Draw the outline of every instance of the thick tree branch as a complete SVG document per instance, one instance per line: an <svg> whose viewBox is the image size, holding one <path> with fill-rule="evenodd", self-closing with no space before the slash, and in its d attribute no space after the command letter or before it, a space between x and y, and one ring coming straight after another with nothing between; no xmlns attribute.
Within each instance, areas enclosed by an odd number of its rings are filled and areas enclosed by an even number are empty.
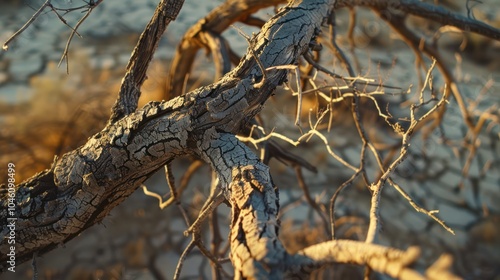
<svg viewBox="0 0 500 280"><path fill-rule="evenodd" d="M493 39L498 40L500 39L500 30L482 22L464 16L450 11L442 7L415 0L337 0L335 6L335 8L358 6L363 6L372 7L378 9L387 9L400 11L406 14L410 14L439 22L444 25L451 25L465 31L474 32Z"/></svg>
<svg viewBox="0 0 500 280"><path fill-rule="evenodd" d="M140 37L138 42L133 51L130 59L126 68L127 72L124 76L118 98L112 109L112 113L109 122L110 124L115 122L121 118L128 115L137 109L137 105L140 95L140 89L146 78L146 72L157 48L159 44L160 40L168 25L173 20L175 20L183 5L184 0L162 0L158 5L153 16Z"/></svg>
<svg viewBox="0 0 500 280"><path fill-rule="evenodd" d="M103 130L89 139L86 144L56 160L51 168L20 184L14 194L1 189L0 220L4 223L9 215L8 197L13 194L15 202L17 264L27 261L34 255L41 255L68 241L107 216L110 211L129 196L153 173L180 155L195 155L210 163L220 178L222 190L231 204L232 214L230 239L232 252L231 256L237 279L281 279L288 273L299 275L326 263L344 262L367 265L371 268L394 277L418 277L408 266L415 260L414 250L406 253L370 244L332 241L307 248L294 255L287 253L278 238L279 223L277 217L279 207L278 190L273 183L267 166L234 136L259 112L278 85L285 82L289 65L295 65L302 54L307 51L322 24L335 4L340 5L346 1L309 0L300 2L298 7L286 6L264 25L260 33L251 40L249 50L238 66L215 83L182 95L180 91L173 93L180 96L167 102L152 102L136 111L137 101L147 66L157 45L157 40L163 32L158 32L170 18L156 15L163 18L144 34L153 35L153 44L139 45L128 67L128 72L118 99L109 123ZM0 236L5 239L10 231L8 224L2 224ZM6 253L0 256L0 271L6 271ZM1 253L10 250L5 242L0 245ZM448 266L440 266L440 272L446 273ZM140 59L142 51L149 54Z"/></svg>
<svg viewBox="0 0 500 280"><path fill-rule="evenodd" d="M99 222L117 205L132 193L153 173L175 157L184 154L199 154L194 141L202 136L208 129L236 133L257 113L276 87L283 82L286 76L286 70L271 70L261 87L252 87L263 74L252 56L248 54L246 60L219 82L207 87L203 87L184 96L163 103L151 102L143 108L109 125L102 131L90 138L85 145L63 156L55 162L53 168L37 175L18 186L15 195L16 230L17 234L16 246L18 263L29 260L36 251L40 255L70 240L92 225ZM306 4L306 9L287 8L270 21L255 40L254 47L265 67L293 64L306 49L314 31L324 15L313 9L316 3ZM0 217L1 221L7 221L7 192L2 192L2 206ZM6 254L0 257L0 270L6 270ZM1 233L2 238L8 235L9 228L4 223ZM8 250L8 244L4 243L0 246L2 252ZM296 36L288 37L289 32L293 32Z"/></svg>

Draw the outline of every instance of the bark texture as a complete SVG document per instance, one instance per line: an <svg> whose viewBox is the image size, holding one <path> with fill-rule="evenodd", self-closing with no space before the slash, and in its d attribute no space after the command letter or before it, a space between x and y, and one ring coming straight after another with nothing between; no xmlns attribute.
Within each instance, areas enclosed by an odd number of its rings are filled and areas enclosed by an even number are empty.
<svg viewBox="0 0 500 280"><path fill-rule="evenodd" d="M131 55L127 68L127 72L124 77L118 98L112 110L112 114L108 123L112 123L136 110L139 97L140 97L140 89L147 77L146 72L156 50L159 44L161 38L170 22L175 19L183 6L184 0L162 0L158 5L152 18L141 35L138 42Z"/></svg>
<svg viewBox="0 0 500 280"><path fill-rule="evenodd" d="M221 35L230 25L238 21L247 22L249 18L252 14L260 9L286 2L285 0L272 0L268 1L262 0L230 0L215 9L189 29L184 36L178 46L170 68L170 72L167 81L167 90L168 96L164 97L167 100L182 93L185 78L190 72L195 57L197 53L201 48L205 48L211 51L214 58L216 69L216 75L215 80L217 80L229 71L231 67L230 51L224 39Z"/></svg>
<svg viewBox="0 0 500 280"><path fill-rule="evenodd" d="M18 264L49 251L73 238L89 227L101 221L113 208L124 200L156 171L180 155L194 155L208 162L219 176L224 193L231 205L232 213L230 238L231 246L231 259L235 268L235 279L282 279L286 276L302 277L311 270L326 263L343 262L369 266L378 271L396 277L416 279L421 276L407 268L418 255L411 251L407 253L371 244L357 243L350 241L332 241L307 248L295 255L288 254L278 238L279 224L277 217L279 209L278 190L273 183L268 169L248 147L234 136L257 114L276 88L286 80L287 69L274 66L295 65L302 54L308 50L337 0L308 0L282 8L250 42L249 50L238 66L215 83L183 95L178 91L171 93L179 96L169 101L149 103L137 111L134 106L143 79L136 74L145 72L129 64L130 81L123 86L134 91L130 94L121 93L110 122L103 130L89 139L86 144L54 161L52 168L36 175L18 186L16 192L16 254ZM8 245L4 241L0 246L0 271L6 271ZM0 220L4 223L8 217L6 192L1 192ZM10 229L3 223L0 234L5 239ZM188 44L187 49L194 52L196 48ZM236 19L227 19L226 25ZM129 104L120 98L130 100ZM235 4L239 1L228 1Z"/></svg>
<svg viewBox="0 0 500 280"><path fill-rule="evenodd" d="M101 221L115 207L140 186L150 175L177 156L188 154L195 154L210 160L228 188L232 179L233 168L253 165L257 159L255 155L248 156L251 160L245 163L245 155L252 153L247 149L232 165L221 154L219 159L206 151L212 151L207 144L215 138L218 132L237 133L247 121L253 118L276 87L285 80L287 70L268 70L266 79L257 89L254 85L262 81L263 75L252 54L248 54L242 63L217 83L194 91L166 102L154 102L111 124L88 140L86 144L56 160L51 169L38 174L18 186L16 194L16 235L17 264L29 260L35 252L40 255L70 240L87 228ZM266 68L273 66L294 64L299 56L308 49L308 44L332 4L325 1L309 1L295 8L287 7L275 16L252 42L258 58ZM7 221L6 193L3 193L0 220ZM7 257L4 253L0 258L2 271L6 269ZM224 151L231 151L235 148L229 144L223 144ZM4 225L1 234L4 238L10 230ZM7 243L2 243L0 249L3 253L8 250Z"/></svg>

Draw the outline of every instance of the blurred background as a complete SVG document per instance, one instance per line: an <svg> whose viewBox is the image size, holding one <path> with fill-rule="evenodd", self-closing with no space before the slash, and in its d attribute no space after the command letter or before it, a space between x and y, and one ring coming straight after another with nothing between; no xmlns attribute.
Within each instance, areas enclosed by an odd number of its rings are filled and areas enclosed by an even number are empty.
<svg viewBox="0 0 500 280"><path fill-rule="evenodd" d="M482 125L477 127L478 136L468 143L468 131L455 101L452 97L439 129L415 135L409 157L397 170L394 177L419 205L429 210L439 209L439 215L456 233L452 235L427 216L416 212L400 194L388 185L384 190L381 203L382 230L379 236L379 243L403 249L413 245L422 247L422 257L416 265L419 270L427 266L444 252L454 256L454 272L467 279L500 279L500 92L500 43L477 35L442 31L435 23L409 16L407 24L425 38L441 35L437 41L442 57L455 76L473 118ZM133 47L154 11L157 1L105 0L78 29L83 38L73 37L69 53L69 60L58 65L71 30L50 11L45 12L0 55L0 167L12 161L16 166L16 181L20 182L49 167L54 158L80 146L91 136L102 129L108 118ZM139 189L99 225L94 226L64 246L36 259L40 279L171 279L180 255L191 239L182 234L188 228L175 205L161 211L155 198L147 196ZM314 209L297 182L296 168L275 160L269 162L274 181L279 188L282 224L281 239L290 253L329 238L324 219L328 212L330 198L338 187L351 176L352 172L329 155L323 142L316 137L297 147L279 142L283 147L302 157L317 168L317 172L303 171L303 178L318 209ZM368 10L359 8L354 34L355 48L348 55L361 76L400 88L377 97L378 102L396 116L408 116L410 104L416 101L419 85L414 53L387 25ZM224 1L202 1L186 0L178 19L169 25L148 72L148 79L142 89L140 106L152 100L162 100L166 90L166 77L176 46L187 29ZM335 214L337 237L358 240L365 238L369 217L370 195L360 178L338 197ZM353 165L359 163L361 143L347 105L340 102L321 129L333 150ZM297 99L288 91L280 88L261 114L266 131L274 130L293 139L300 137L302 131L294 125ZM389 158L402 140L380 116L372 102L362 102L363 120L368 135L382 155ZM26 22L45 0L0 1L0 39L2 43ZM181 204L193 221L208 195L211 172L208 166L200 164L188 184ZM188 90L212 82L214 69L210 52L199 52L187 86ZM211 263L195 249L185 261L180 279L211 279ZM363 279L363 269L344 265L323 268L312 275L313 279ZM491 0L473 6L473 17L500 28L500 8ZM309 116L316 120L326 105L315 96L304 96L302 119L306 128ZM337 12L338 43L346 52L351 47L346 35L349 24L349 10L343 8ZM238 55L243 55L248 44L233 27L222 33ZM165 197L168 193L164 172L161 170L146 182L148 189ZM188 169L193 167L193 158L180 158L173 163L175 179L182 181ZM30 279L33 275L31 264L17 266L18 272L0 274L0 279ZM327 47L320 62L339 74L348 75ZM228 237L229 208L222 204L217 211L222 239ZM466 1L436 1L452 10L467 14ZM373 158L367 157L366 170L372 180L377 177L377 164ZM60 7L78 7L83 1L60 0L51 2ZM434 84L437 93L442 91L443 77L435 70ZM83 14L75 11L64 17L73 26ZM257 16L265 20L274 14L274 8L260 11ZM238 23L247 35L257 32L257 28ZM1 167L0 182L6 182L7 175ZM220 251L228 253L227 242L222 241ZM209 227L206 225L206 244L210 243ZM231 274L230 263L223 268ZM379 274L373 279L384 279Z"/></svg>

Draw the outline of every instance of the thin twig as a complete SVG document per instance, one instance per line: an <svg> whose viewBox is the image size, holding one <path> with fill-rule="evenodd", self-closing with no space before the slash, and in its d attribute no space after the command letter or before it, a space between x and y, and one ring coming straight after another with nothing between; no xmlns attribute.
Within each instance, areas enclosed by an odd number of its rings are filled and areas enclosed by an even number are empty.
<svg viewBox="0 0 500 280"><path fill-rule="evenodd" d="M321 209L319 205L311 197L309 188L306 183L302 173L302 170L300 166L296 165L294 168L298 181L298 183L304 194L306 200L309 204L317 213L322 220L324 225L325 230L327 235L331 235L328 229L328 220L324 213Z"/></svg>
<svg viewBox="0 0 500 280"><path fill-rule="evenodd" d="M3 46L3 50L7 51L9 43L13 40L23 32L35 21L45 8L49 6L51 1L52 0L46 0L45 2L22 27L4 42Z"/></svg>
<svg viewBox="0 0 500 280"><path fill-rule="evenodd" d="M411 138L418 124L427 118L446 102L446 96L444 93L442 97L435 105L419 118L417 119L415 115L417 109L423 104L428 102L412 105L410 111L410 125L406 132L404 132L400 151L399 155L391 164L376 183L372 184L369 188L373 191L370 211L370 222L366 240L367 244L375 241L379 225L379 205L381 193L383 187L390 176L404 160L407 156ZM432 98L429 102L434 100Z"/></svg>
<svg viewBox="0 0 500 280"><path fill-rule="evenodd" d="M335 192L332 196L330 200L330 210L329 208L330 215L331 235L331 239L334 240L336 239L335 232L336 234L335 227L335 203L338 197L342 191L353 183L353 182L360 173L359 169L357 172L353 174L350 178L339 186Z"/></svg>
<svg viewBox="0 0 500 280"><path fill-rule="evenodd" d="M388 181L408 202L417 212L423 213L435 220L437 222L445 229L449 232L453 234L455 234L453 230L445 224L445 222L439 218L434 215L440 211L438 210L431 210L429 211L421 207L412 199L410 195L406 192L391 178L389 178Z"/></svg>
<svg viewBox="0 0 500 280"><path fill-rule="evenodd" d="M173 278L173 280L178 280L180 276L184 262L188 255L191 251L194 248L195 244L194 240L191 240L187 247L185 248L178 261L175 272Z"/></svg>
<svg viewBox="0 0 500 280"><path fill-rule="evenodd" d="M260 82L255 84L254 87L257 88L261 88L264 84L267 78L266 71L267 70L262 63L255 52L254 47L253 49L251 38L244 33L240 28L234 25L231 26L236 29L241 36L246 40L249 45L249 49L251 53L259 67L263 76Z"/></svg>
<svg viewBox="0 0 500 280"><path fill-rule="evenodd" d="M65 61L66 59L66 71L69 75L69 59L68 55L69 49L72 39L77 32L77 31L79 27L88 17L93 10L95 8L89 8L85 14L77 23L71 33L68 39L64 50L60 60L58 64L58 68L60 66L64 59Z"/></svg>

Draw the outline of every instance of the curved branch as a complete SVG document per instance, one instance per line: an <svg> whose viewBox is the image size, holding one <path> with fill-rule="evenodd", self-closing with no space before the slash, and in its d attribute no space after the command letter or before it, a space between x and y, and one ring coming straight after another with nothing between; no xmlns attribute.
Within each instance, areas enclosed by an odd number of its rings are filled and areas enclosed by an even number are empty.
<svg viewBox="0 0 500 280"><path fill-rule="evenodd" d="M405 251L389 248L379 245L369 244L361 242L349 240L332 240L308 247L298 252L294 257L294 261L290 263L290 272L295 275L301 275L301 272L316 268L326 264L339 263L346 263L360 265L366 265L376 272L382 273L391 277L399 279L417 280L418 279L461 279L449 272L449 256L443 255L426 271L426 277L410 267L420 256L420 250L415 247L411 247Z"/></svg>
<svg viewBox="0 0 500 280"><path fill-rule="evenodd" d="M70 240L89 227L101 221L113 208L124 200L158 169L179 155L200 153L194 141L209 141L202 136L209 130L224 131L235 134L258 112L276 87L286 79L286 70L270 70L265 81L260 82L256 80L261 71L252 54L247 54L246 59L218 83L202 88L167 102L151 102L141 109L107 126L77 149L64 155L54 163L53 167L20 184L12 193L4 186L0 193L1 202L0 219L3 223L10 217L16 217L16 259L18 264L30 259L34 253L43 254ZM258 58L266 67L294 64L300 55L306 50L316 28L327 9L320 13L288 7L269 22L254 41L254 47L258 52ZM6 270L8 256L4 253L0 258L0 271ZM11 232L7 224L2 224L0 237L6 238ZM9 245L5 242L0 245L1 252L9 251ZM15 203L14 209L9 209L9 195ZM296 35L292 38L284 36L292 32ZM254 83L260 83L261 87L254 87ZM291 28L282 28L284 23ZM294 18L296 22L290 22L290 17Z"/></svg>
<svg viewBox="0 0 500 280"><path fill-rule="evenodd" d="M231 62L230 55L229 46L224 38L220 35L214 34L211 32L206 32L205 37L210 50L211 50L214 61L215 67L215 76L214 81L218 80L224 75L231 70Z"/></svg>
<svg viewBox="0 0 500 280"><path fill-rule="evenodd" d="M109 121L109 124L113 123L125 116L129 115L137 109L138 101L141 93L140 89L146 78L146 72L157 48L159 44L160 40L168 25L173 20L175 20L183 5L184 0L162 0L158 5L153 16L140 37L133 51L126 68L127 72L123 78L118 98L112 109L112 114Z"/></svg>
<svg viewBox="0 0 500 280"><path fill-rule="evenodd" d="M366 264L375 270L397 277L419 275L406 268L416 259L414 251L405 253L376 245L331 241L307 248L295 255L288 254L278 238L279 224L277 217L279 207L278 190L273 184L268 167L235 136L259 111L278 85L285 81L288 67L278 67L293 65L307 49L336 1L312 0L302 1L298 7L288 6L280 10L251 41L250 49L237 67L216 83L196 90L166 102L151 102L141 109L113 120L101 131L89 139L86 144L54 161L53 167L20 184L14 192L0 190L0 221L6 221L9 216L15 215L17 264L49 251L73 238L89 227L101 221L113 208L124 200L157 170L180 155L195 155L210 163L220 178L222 189L232 208L230 241L232 251L231 255L237 279L282 279L286 273L298 274L326 263L340 262ZM0 234L3 240L12 232L7 224L2 224ZM8 256L4 253L0 257L0 271L6 270ZM449 267L440 263L433 268L443 274ZM9 251L9 245L4 242L0 246L0 252ZM9 209L12 198L15 206ZM352 250L362 251L353 255Z"/></svg>
<svg viewBox="0 0 500 280"><path fill-rule="evenodd" d="M372 7L378 9L391 9L435 21L444 25L451 25L465 31L472 32L497 40L500 40L500 30L487 24L450 11L442 7L415 0L373 0L369 1L363 0L341 0L336 1L335 8L358 6L363 6Z"/></svg>
<svg viewBox="0 0 500 280"><path fill-rule="evenodd" d="M181 94L185 78L190 71L196 55L199 49L203 47L210 48L210 40L214 35L219 36L232 24L240 20L245 21L252 14L260 9L271 6L280 4L285 2L285 0L272 0L268 1L260 0L228 0L225 3L211 11L207 16L200 20L187 31L179 44L175 55L172 61L167 82L167 90L164 99L167 100Z"/></svg>
<svg viewBox="0 0 500 280"><path fill-rule="evenodd" d="M423 38L418 37L415 33L408 29L404 22L404 18L400 16L392 14L388 17L381 11L376 11L380 17L388 23L402 38L413 50L417 57L417 60L420 60L421 51L426 54L431 58L436 60L436 64L443 75L446 83L449 85L445 92L446 97L451 92L457 103L463 117L466 125L472 130L475 126L468 110L464 99L459 89L454 77L449 69L443 61L438 51L427 43ZM444 114L445 106L441 110L440 114Z"/></svg>

